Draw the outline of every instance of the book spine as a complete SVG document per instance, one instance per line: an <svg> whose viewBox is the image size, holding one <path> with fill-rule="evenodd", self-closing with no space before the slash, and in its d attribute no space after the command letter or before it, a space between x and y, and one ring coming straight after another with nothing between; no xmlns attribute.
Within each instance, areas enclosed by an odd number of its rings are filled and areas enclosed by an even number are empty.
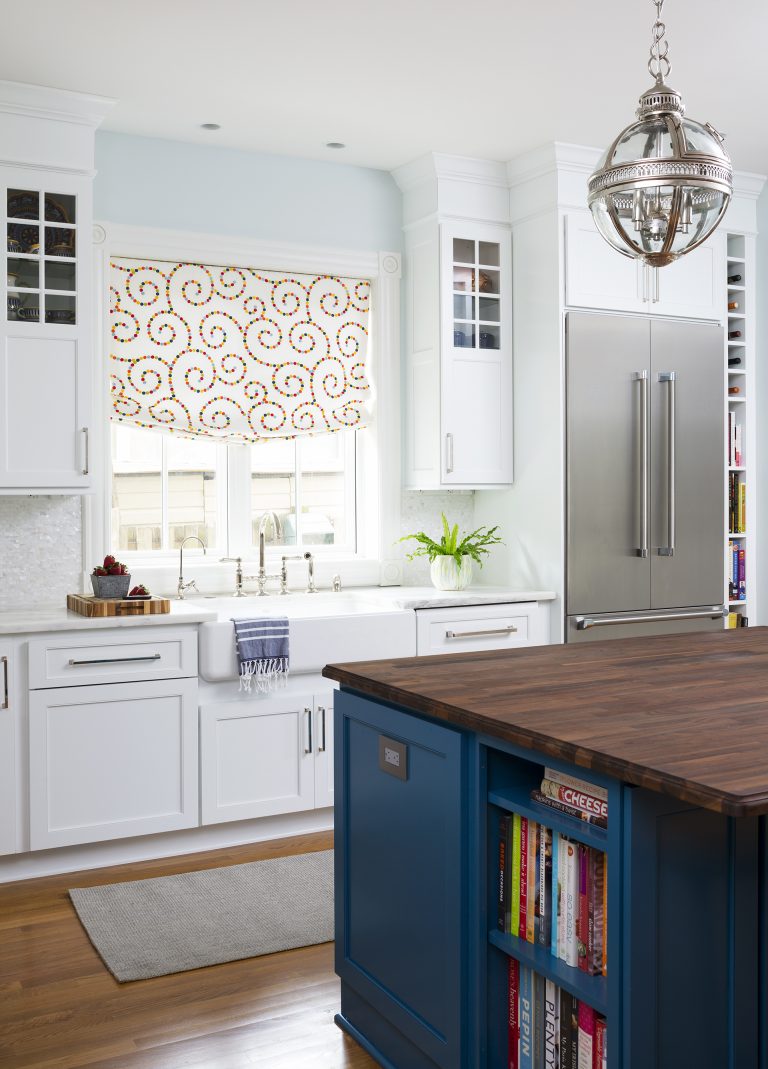
<svg viewBox="0 0 768 1069"><path fill-rule="evenodd" d="M552 894L553 872L553 832L548 828L540 825L539 860L539 920L538 941L540 945L550 946L552 939Z"/></svg>
<svg viewBox="0 0 768 1069"><path fill-rule="evenodd" d="M571 1048L574 1006L575 1001L572 995L560 988L560 998L559 1021L560 1026L559 1043L559 1069L570 1069L570 1052Z"/></svg>
<svg viewBox="0 0 768 1069"><path fill-rule="evenodd" d="M536 935L536 919L538 879L538 846L539 826L537 822L530 820L528 832L528 888L526 924L526 932L525 937L528 943L534 943Z"/></svg>
<svg viewBox="0 0 768 1069"><path fill-rule="evenodd" d="M541 783L541 794L568 805L575 809L602 817L607 819L608 813L607 801L581 790L576 789L569 785L564 785L544 778Z"/></svg>
<svg viewBox="0 0 768 1069"><path fill-rule="evenodd" d="M550 947L552 956L559 957L558 941L559 929L559 907L560 903L559 892L559 871L558 867L560 844L560 836L558 832L552 831L551 860L551 881L550 912L551 916L550 925Z"/></svg>
<svg viewBox="0 0 768 1069"><path fill-rule="evenodd" d="M606 1022L604 1018L600 1017L596 1017L595 1024L595 1040L594 1069L603 1069L603 1066L606 1061Z"/></svg>
<svg viewBox="0 0 768 1069"><path fill-rule="evenodd" d="M499 932L507 932L507 919L509 911L509 886L507 878L507 853L509 836L510 818L508 814L499 817L498 866L497 924Z"/></svg>
<svg viewBox="0 0 768 1069"><path fill-rule="evenodd" d="M745 551L742 547L738 552L738 599L742 600L746 599L746 576L745 555Z"/></svg>
<svg viewBox="0 0 768 1069"><path fill-rule="evenodd" d="M554 982L546 979L545 988L544 1053L544 1063L545 1069L557 1069L559 1042L558 1027L559 1009L558 990Z"/></svg>
<svg viewBox="0 0 768 1069"><path fill-rule="evenodd" d="M545 994L546 982L544 977L534 971L533 976L534 1002L533 1021L533 1069L545 1069L544 1057L545 1053Z"/></svg>
<svg viewBox="0 0 768 1069"><path fill-rule="evenodd" d="M607 976L607 954L608 932L608 900L607 896L608 884L608 875L607 856L603 855L602 908L602 933L601 956L601 967L600 971L603 976Z"/></svg>
<svg viewBox="0 0 768 1069"><path fill-rule="evenodd" d="M520 1037L519 1054L519 1069L533 1069L533 1010L532 969L527 966L520 966L520 997L519 1020Z"/></svg>
<svg viewBox="0 0 768 1069"><path fill-rule="evenodd" d="M519 1069L519 1028L520 966L516 959L509 957L508 979L508 1069Z"/></svg>
<svg viewBox="0 0 768 1069"><path fill-rule="evenodd" d="M602 971L602 961L604 934L604 884L606 871L605 862L605 854L601 851L594 851L592 899L593 919L593 938L592 955L590 960L592 974L599 975Z"/></svg>
<svg viewBox="0 0 768 1069"><path fill-rule="evenodd" d="M567 883L568 879L567 858L567 848L570 844L567 839L561 835L559 841L559 858L558 867L559 873L558 955L561 960L566 961L567 919Z"/></svg>
<svg viewBox="0 0 768 1069"><path fill-rule="evenodd" d="M608 792L606 788L600 786L559 771L549 767L545 767L544 774L544 779L570 787L578 791L581 791L595 798L608 802Z"/></svg>
<svg viewBox="0 0 768 1069"><path fill-rule="evenodd" d="M587 958L588 900L588 878L587 874L588 860L588 853L586 845L578 844L577 856L579 888L577 918L576 924L577 958L579 970L586 972L588 967Z"/></svg>
<svg viewBox="0 0 768 1069"><path fill-rule="evenodd" d="M509 934L517 934L518 930L520 913L520 851L521 819L519 814L514 812L512 822L511 871L512 875L511 882L510 923Z"/></svg>
<svg viewBox="0 0 768 1069"><path fill-rule="evenodd" d="M587 853L587 892L586 896L587 902L586 955L586 970L591 976L594 971L595 937L595 900L596 878L596 862L598 851L590 849Z"/></svg>
<svg viewBox="0 0 768 1069"><path fill-rule="evenodd" d="M572 967L578 967L577 921L578 917L578 861L576 844L567 840L566 845L566 909L565 932L565 962Z"/></svg>
<svg viewBox="0 0 768 1069"><path fill-rule="evenodd" d="M578 1012L578 1069L594 1069L594 1044L595 1022L595 1011L585 1003L580 1001Z"/></svg>
<svg viewBox="0 0 768 1069"><path fill-rule="evenodd" d="M524 816L521 820L520 843L520 896L518 929L516 933L521 939L526 940L528 897L528 844L529 822Z"/></svg>
<svg viewBox="0 0 768 1069"><path fill-rule="evenodd" d="M531 800L536 803L547 807L554 811L568 815L603 828L607 828L607 819L596 814L580 810L561 801L550 797L537 789L531 790Z"/></svg>

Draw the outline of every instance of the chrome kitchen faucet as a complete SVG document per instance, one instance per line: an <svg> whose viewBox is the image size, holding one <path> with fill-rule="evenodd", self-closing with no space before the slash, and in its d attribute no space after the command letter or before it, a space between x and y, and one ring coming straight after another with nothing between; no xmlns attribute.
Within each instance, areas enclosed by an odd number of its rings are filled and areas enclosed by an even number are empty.
<svg viewBox="0 0 768 1069"><path fill-rule="evenodd" d="M198 590L195 579L185 582L183 576L183 550L185 543L191 540L197 541L203 549L203 554L206 555L206 547L204 541L196 535L191 535L186 537L181 541L180 548L180 553L179 574L177 590L177 596L178 600L184 600L184 592L189 589Z"/></svg>

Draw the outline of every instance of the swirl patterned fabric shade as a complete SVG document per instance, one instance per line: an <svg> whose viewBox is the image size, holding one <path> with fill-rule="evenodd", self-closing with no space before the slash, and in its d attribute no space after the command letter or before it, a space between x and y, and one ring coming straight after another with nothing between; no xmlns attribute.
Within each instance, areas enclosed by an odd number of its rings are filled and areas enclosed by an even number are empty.
<svg viewBox="0 0 768 1069"><path fill-rule="evenodd" d="M197 264L115 259L110 264L110 356L111 420L191 436L245 444L266 438L288 438L363 426L370 391L366 363L370 301L370 281L318 275L288 275L238 267L214 267Z"/></svg>

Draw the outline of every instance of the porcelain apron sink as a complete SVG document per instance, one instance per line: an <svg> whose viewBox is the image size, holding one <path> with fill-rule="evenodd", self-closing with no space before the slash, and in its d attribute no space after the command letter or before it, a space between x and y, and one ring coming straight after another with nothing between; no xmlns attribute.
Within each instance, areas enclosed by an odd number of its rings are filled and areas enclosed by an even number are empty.
<svg viewBox="0 0 768 1069"><path fill-rule="evenodd" d="M277 595L261 598L255 596L242 598L220 597L195 599L195 603L218 614L218 620L201 624L199 630L199 674L207 682L217 682L238 679L238 665L235 648L233 619L287 616L289 620L290 668L292 674L319 671L329 662L348 661L415 655L415 615L413 611L393 606L392 600L379 599L367 591L357 592Z"/></svg>

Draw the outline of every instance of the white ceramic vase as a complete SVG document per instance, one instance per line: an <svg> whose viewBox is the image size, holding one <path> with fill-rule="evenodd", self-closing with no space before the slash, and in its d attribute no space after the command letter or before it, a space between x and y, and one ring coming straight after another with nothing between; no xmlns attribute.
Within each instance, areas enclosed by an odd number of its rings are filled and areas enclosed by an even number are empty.
<svg viewBox="0 0 768 1069"><path fill-rule="evenodd" d="M468 586L472 577L472 558L466 555L462 557L461 566L458 565L453 557L449 555L442 555L435 558L431 563L430 572L432 583L437 589L446 590L461 590Z"/></svg>

